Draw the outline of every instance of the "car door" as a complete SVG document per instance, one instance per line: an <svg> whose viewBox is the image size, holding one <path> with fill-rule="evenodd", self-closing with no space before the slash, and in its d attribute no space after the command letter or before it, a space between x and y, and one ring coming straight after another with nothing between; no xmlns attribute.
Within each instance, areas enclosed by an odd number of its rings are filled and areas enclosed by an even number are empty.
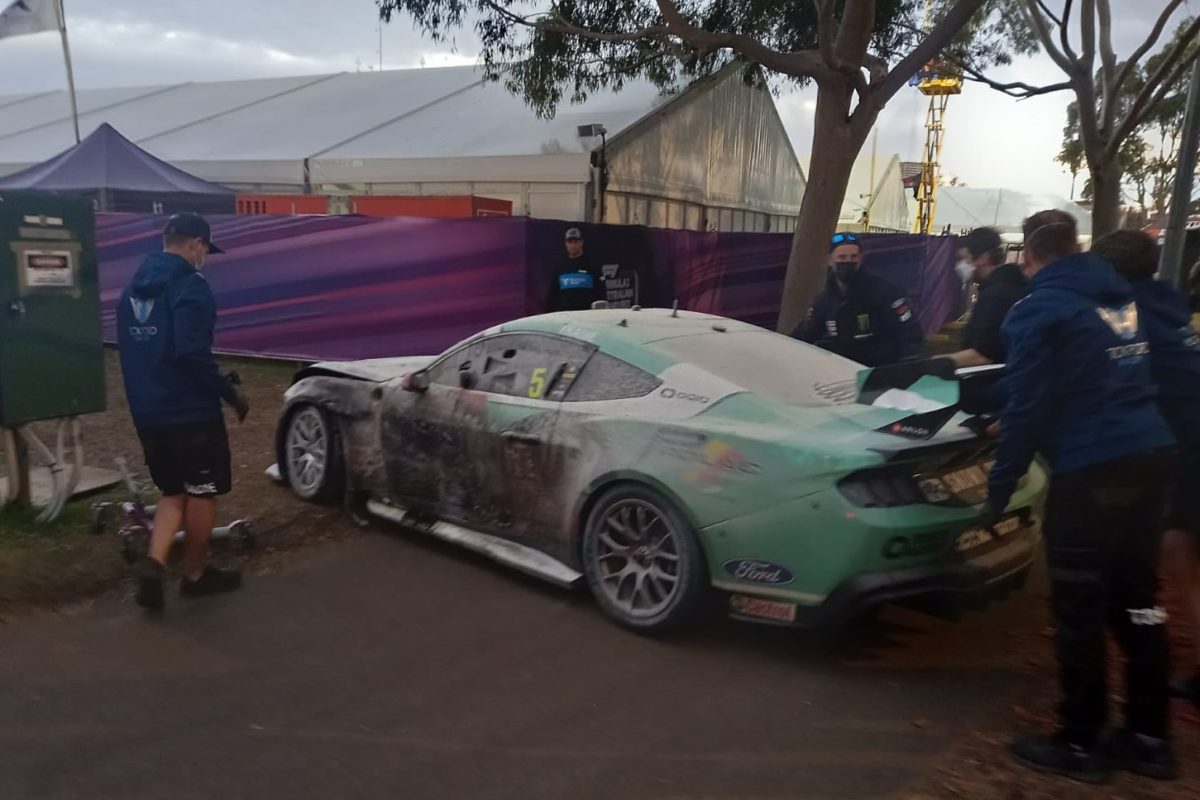
<svg viewBox="0 0 1200 800"><path fill-rule="evenodd" d="M472 387L484 395L481 428L468 453L475 476L471 490L477 493L472 527L548 551L555 550L553 543L562 538L561 510L567 499L560 497L565 453L555 433L562 398L595 349L579 341L548 335L524 333L499 335L488 339L480 354L482 361Z"/></svg>
<svg viewBox="0 0 1200 800"><path fill-rule="evenodd" d="M484 403L481 394L464 386L473 370L481 363L481 345L477 342L468 344L445 355L423 372L430 383L424 391L412 391L399 380L391 382L385 389L381 440L390 498L418 513L465 523L471 516L472 492L475 475L463 454L478 448Z"/></svg>

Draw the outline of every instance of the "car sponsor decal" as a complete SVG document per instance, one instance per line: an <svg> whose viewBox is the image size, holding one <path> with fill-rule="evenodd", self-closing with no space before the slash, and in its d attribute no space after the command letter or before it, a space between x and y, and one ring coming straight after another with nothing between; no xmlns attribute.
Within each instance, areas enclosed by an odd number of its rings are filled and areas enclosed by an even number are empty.
<svg viewBox="0 0 1200 800"><path fill-rule="evenodd" d="M735 559L724 562L723 569L729 574L737 579L749 582L776 585L788 584L794 581L794 576L787 568L770 562L756 559Z"/></svg>
<svg viewBox="0 0 1200 800"><path fill-rule="evenodd" d="M660 396L666 399L693 402L706 405L712 401L710 397L679 390L669 387L664 387L660 392Z"/></svg>
<svg viewBox="0 0 1200 800"><path fill-rule="evenodd" d="M963 553L1009 536L1023 528L1023 521L1018 517L1014 516L1001 521L991 530L983 528L974 528L966 531L957 538L955 547L958 552Z"/></svg>
<svg viewBox="0 0 1200 800"><path fill-rule="evenodd" d="M740 595L731 595L730 600L731 611L737 615L786 623L795 622L797 611L796 604L768 600Z"/></svg>

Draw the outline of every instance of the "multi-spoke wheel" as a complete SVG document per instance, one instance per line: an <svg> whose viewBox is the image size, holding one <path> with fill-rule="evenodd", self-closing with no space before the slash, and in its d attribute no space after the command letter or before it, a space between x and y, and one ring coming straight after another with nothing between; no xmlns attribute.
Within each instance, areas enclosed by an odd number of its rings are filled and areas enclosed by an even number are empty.
<svg viewBox="0 0 1200 800"><path fill-rule="evenodd" d="M656 493L636 485L629 484L615 487L604 494L594 506L587 520L583 537L583 558L586 576L591 590L606 612L626 626L644 632L660 632L681 626L691 620L699 609L709 580L702 555L694 534L680 513Z"/></svg>
<svg viewBox="0 0 1200 800"><path fill-rule="evenodd" d="M284 465L288 482L295 494L306 500L333 500L341 486L344 468L336 429L331 419L325 412L313 406L302 406L295 410L290 416L284 439Z"/></svg>

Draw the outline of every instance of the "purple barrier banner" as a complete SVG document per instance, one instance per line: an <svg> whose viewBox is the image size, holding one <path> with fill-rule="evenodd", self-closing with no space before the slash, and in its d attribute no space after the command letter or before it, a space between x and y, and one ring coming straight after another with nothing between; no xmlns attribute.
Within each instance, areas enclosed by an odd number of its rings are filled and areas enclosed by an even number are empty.
<svg viewBox="0 0 1200 800"><path fill-rule="evenodd" d="M223 352L313 360L344 360L375 357L434 354L487 327L547 310L554 271L564 256L564 233L570 227L582 228L588 258L616 278L611 297L616 303L669 307L678 299L680 308L719 314L774 328L791 239L790 234L704 233L625 226L582 225L524 218L434 219L324 216L221 215L211 217L215 241L229 252L211 257L203 272L215 292L219 316L215 347ZM865 270L881 275L910 296L927 335L959 315L962 295L954 269L954 239L882 235L865 237ZM164 217L130 214L99 214L97 228L105 340L114 341L115 303L144 256L159 248Z"/></svg>
<svg viewBox="0 0 1200 800"><path fill-rule="evenodd" d="M436 353L484 328L525 315L526 221L519 219L434 220L399 218L229 215L212 217L213 239L229 252L211 257L203 272L214 292L219 312L215 348L226 352L310 359L347 359ZM98 215L98 226L104 338L115 341L115 303L145 254L159 247L164 218L135 215Z"/></svg>
<svg viewBox="0 0 1200 800"><path fill-rule="evenodd" d="M674 293L683 308L727 316L774 330L778 317L784 276L792 239L792 234L717 233L653 230L656 268L674 275ZM961 284L955 272L956 239L942 237L873 234L860 236L864 247L863 270L886 281L912 301L926 337L963 313Z"/></svg>

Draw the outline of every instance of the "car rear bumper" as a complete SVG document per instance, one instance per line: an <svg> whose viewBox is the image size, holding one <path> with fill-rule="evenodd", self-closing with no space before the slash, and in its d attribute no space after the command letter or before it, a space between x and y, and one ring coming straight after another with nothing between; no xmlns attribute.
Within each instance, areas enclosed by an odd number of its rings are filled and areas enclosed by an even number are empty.
<svg viewBox="0 0 1200 800"><path fill-rule="evenodd" d="M819 605L796 607L794 618L789 624L805 628L834 628L844 625L874 608L889 603L903 603L940 616L955 618L965 610L978 609L1003 598L1024 586L1036 555L1037 537L1035 525L1027 524L1019 532L964 560L946 561L902 569L863 573L844 582ZM763 619L735 611L734 616L748 620L780 624L781 620Z"/></svg>

